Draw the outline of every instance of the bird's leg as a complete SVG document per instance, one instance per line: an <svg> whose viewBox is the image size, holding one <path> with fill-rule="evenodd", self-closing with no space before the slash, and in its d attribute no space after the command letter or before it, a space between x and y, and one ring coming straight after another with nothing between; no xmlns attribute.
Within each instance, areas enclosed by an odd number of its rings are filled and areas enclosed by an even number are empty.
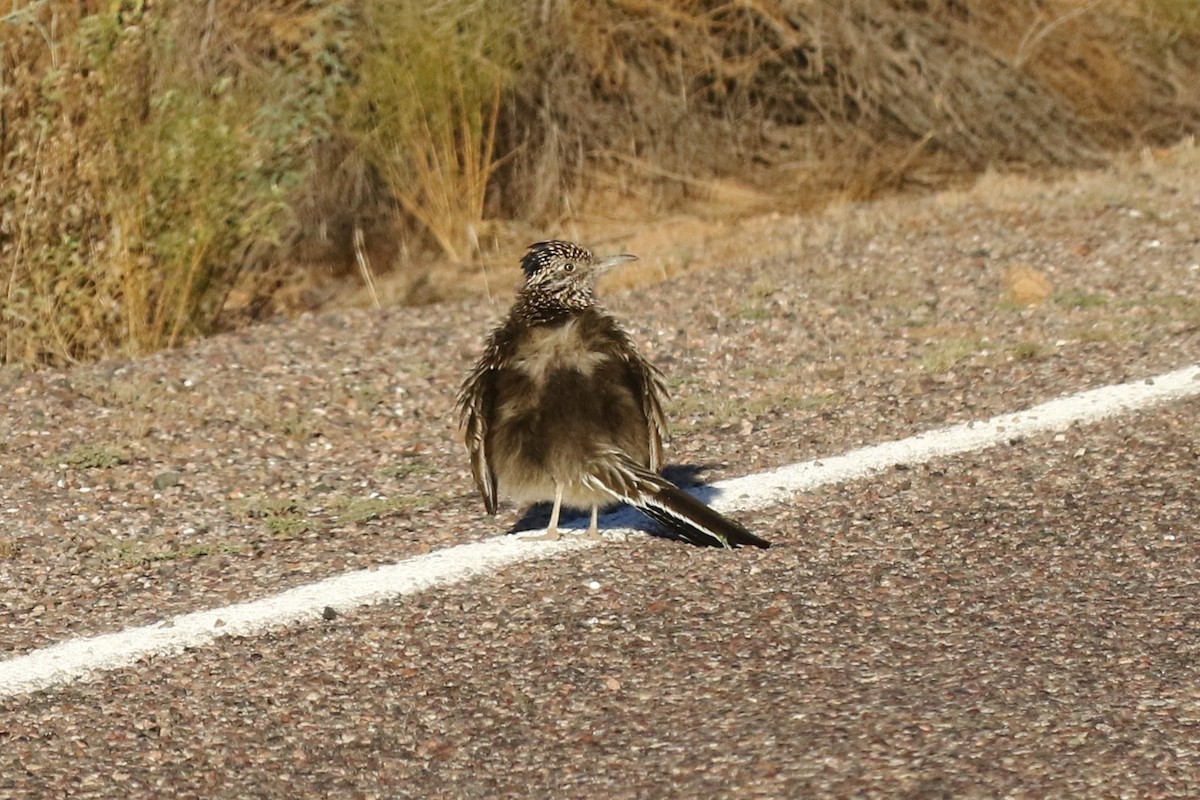
<svg viewBox="0 0 1200 800"><path fill-rule="evenodd" d="M555 481L555 498L550 520L545 533L541 535L526 537L529 541L558 541L561 537L557 527L559 518L563 492L563 488L562 484Z"/></svg>
<svg viewBox="0 0 1200 800"><path fill-rule="evenodd" d="M598 529L598 506L593 504L591 511L591 519L590 524L584 535L583 539L592 540L602 540L603 538Z"/></svg>

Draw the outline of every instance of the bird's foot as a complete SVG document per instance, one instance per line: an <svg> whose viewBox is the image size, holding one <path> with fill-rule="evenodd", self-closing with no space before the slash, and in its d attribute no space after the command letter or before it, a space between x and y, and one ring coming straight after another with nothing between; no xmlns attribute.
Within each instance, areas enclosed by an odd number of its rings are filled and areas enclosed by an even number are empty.
<svg viewBox="0 0 1200 800"><path fill-rule="evenodd" d="M549 541L547 542L559 541L562 537L560 532L555 528L546 530L544 533L521 537L526 541Z"/></svg>
<svg viewBox="0 0 1200 800"><path fill-rule="evenodd" d="M598 507L593 505L591 509L590 521L589 526L581 537L584 541L603 541L603 537L598 528Z"/></svg>

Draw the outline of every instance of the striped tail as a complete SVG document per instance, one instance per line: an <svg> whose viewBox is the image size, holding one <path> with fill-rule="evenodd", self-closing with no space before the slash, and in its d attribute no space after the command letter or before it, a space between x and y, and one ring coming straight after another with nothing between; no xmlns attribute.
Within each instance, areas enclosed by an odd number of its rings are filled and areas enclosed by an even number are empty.
<svg viewBox="0 0 1200 800"><path fill-rule="evenodd" d="M769 547L769 542L753 534L740 524L720 514L695 497L680 489L659 475L632 463L623 455L616 464L606 464L593 475L590 482L622 501L638 509L688 542L699 545L729 548L744 546Z"/></svg>

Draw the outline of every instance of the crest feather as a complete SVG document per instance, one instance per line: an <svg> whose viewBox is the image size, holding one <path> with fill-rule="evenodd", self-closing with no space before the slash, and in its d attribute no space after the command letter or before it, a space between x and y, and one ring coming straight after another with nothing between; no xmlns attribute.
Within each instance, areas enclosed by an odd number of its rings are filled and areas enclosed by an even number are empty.
<svg viewBox="0 0 1200 800"><path fill-rule="evenodd" d="M528 251L521 260L521 266L526 278L531 277L556 260L590 260L594 257L590 251L577 244L561 240L549 240L535 243L529 246Z"/></svg>

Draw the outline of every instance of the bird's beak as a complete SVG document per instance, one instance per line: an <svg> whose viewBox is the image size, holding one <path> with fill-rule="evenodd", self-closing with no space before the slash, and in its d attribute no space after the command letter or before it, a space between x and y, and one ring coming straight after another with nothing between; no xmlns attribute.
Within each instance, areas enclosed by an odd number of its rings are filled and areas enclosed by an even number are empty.
<svg viewBox="0 0 1200 800"><path fill-rule="evenodd" d="M638 260L637 256L630 254L618 254L605 257L598 262L595 268L598 273L603 273L623 263Z"/></svg>

